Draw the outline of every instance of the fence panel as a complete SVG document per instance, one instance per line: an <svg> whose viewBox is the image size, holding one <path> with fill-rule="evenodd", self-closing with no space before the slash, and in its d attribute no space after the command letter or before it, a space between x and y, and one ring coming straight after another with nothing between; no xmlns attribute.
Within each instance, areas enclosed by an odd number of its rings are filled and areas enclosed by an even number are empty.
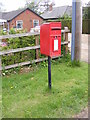
<svg viewBox="0 0 90 120"><path fill-rule="evenodd" d="M6 35L0 36L1 41L3 39L8 39L21 37L34 36L35 36L35 46L32 46L20 48L12 49L1 51L0 52L0 59L2 55L3 56L7 58L9 56L11 60L11 55L13 55L13 56L17 53L21 52L23 53L26 51L30 51L28 50L32 51L30 50L35 50L35 59L27 61L19 62L20 63L15 63L15 59L14 62L14 64L10 63L12 64L8 65L1 66L1 63L0 66L0 71L4 69L8 69L13 68L20 66L27 65L34 63L40 62L48 59L46 58L48 57L40 58L39 53L40 46L39 43L39 37L40 33L26 33L22 34L18 34L10 35ZM65 40L62 42L61 43L62 47L64 44L66 46L65 53L67 53L68 49L68 45L67 47L68 43L68 32L71 32L68 30L63 30L61 31L63 35L64 33L65 35ZM53 59L56 58L58 57L53 57ZM21 53L20 53L20 57L21 55ZM24 58L26 57L24 56L23 56Z"/></svg>

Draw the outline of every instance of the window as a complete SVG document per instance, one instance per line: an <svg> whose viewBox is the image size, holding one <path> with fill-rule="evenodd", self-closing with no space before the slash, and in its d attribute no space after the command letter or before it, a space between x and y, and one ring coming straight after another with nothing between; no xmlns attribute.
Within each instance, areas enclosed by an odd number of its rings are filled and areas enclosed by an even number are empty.
<svg viewBox="0 0 90 120"><path fill-rule="evenodd" d="M17 22L16 20L16 28L19 29L23 29L23 21L22 20L18 20Z"/></svg>
<svg viewBox="0 0 90 120"><path fill-rule="evenodd" d="M33 20L33 27L39 26L39 20Z"/></svg>

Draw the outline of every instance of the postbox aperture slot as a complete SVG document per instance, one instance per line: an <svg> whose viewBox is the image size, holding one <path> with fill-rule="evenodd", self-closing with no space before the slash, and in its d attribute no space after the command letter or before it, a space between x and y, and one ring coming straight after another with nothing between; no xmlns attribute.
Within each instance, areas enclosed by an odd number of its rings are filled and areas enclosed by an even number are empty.
<svg viewBox="0 0 90 120"><path fill-rule="evenodd" d="M51 30L61 30L61 27L51 27Z"/></svg>

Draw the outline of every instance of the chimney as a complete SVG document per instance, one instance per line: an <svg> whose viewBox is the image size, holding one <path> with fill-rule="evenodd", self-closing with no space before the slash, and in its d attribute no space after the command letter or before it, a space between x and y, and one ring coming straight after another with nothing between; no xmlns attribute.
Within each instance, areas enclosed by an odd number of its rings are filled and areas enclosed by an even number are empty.
<svg viewBox="0 0 90 120"><path fill-rule="evenodd" d="M52 11L53 7L52 2L49 6L49 11Z"/></svg>

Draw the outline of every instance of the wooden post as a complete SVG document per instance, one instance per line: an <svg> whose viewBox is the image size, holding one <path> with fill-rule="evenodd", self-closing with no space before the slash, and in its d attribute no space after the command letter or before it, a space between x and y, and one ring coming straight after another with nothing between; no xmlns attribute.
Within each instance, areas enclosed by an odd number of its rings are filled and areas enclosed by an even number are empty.
<svg viewBox="0 0 90 120"><path fill-rule="evenodd" d="M65 54L65 45L62 46L63 54L64 56ZM63 41L64 43L65 40L65 32L62 33ZM63 31L64 31L64 30L63 29Z"/></svg>
<svg viewBox="0 0 90 120"><path fill-rule="evenodd" d="M39 45L39 36L36 36L35 39L35 44L36 46ZM35 58L38 59L39 59L39 49L36 49L36 54Z"/></svg>
<svg viewBox="0 0 90 120"><path fill-rule="evenodd" d="M22 46L22 39L23 38L19 37L20 41L20 45ZM20 52L20 62L22 59L22 52Z"/></svg>
<svg viewBox="0 0 90 120"><path fill-rule="evenodd" d="M2 67L1 60L1 55L0 57L0 119L2 119L2 69L1 71ZM1 40L0 40L1 43L3 41ZM0 50L1 52L1 47Z"/></svg>
<svg viewBox="0 0 90 120"><path fill-rule="evenodd" d="M0 57L0 78L2 74L2 67L1 56ZM0 41L1 42L2 42L1 38ZM1 47L0 50L1 52Z"/></svg>
<svg viewBox="0 0 90 120"><path fill-rule="evenodd" d="M0 78L2 74L2 66L1 59L1 55L0 58Z"/></svg>
<svg viewBox="0 0 90 120"><path fill-rule="evenodd" d="M64 27L65 33L65 41L68 42L68 27ZM68 52L68 43L65 47L65 54L69 53Z"/></svg>

